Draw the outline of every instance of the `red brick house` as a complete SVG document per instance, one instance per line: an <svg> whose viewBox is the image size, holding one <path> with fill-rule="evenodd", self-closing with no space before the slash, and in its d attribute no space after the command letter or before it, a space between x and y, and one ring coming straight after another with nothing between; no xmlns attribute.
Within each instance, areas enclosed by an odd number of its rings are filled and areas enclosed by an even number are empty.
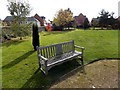
<svg viewBox="0 0 120 90"><path fill-rule="evenodd" d="M84 22L87 17L81 13L79 15L74 17L74 25L77 26L83 26Z"/></svg>

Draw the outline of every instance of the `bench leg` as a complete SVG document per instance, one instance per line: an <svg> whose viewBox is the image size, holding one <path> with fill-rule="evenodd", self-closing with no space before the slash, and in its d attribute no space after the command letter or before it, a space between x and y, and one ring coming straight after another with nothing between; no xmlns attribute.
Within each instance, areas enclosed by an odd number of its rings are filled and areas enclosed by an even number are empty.
<svg viewBox="0 0 120 90"><path fill-rule="evenodd" d="M48 71L46 67L45 71L45 75L48 75Z"/></svg>
<svg viewBox="0 0 120 90"><path fill-rule="evenodd" d="M83 65L81 68L81 71L80 72L84 74L87 74L85 72L84 63L83 56L81 56L81 60L80 58L81 62L82 66Z"/></svg>
<svg viewBox="0 0 120 90"><path fill-rule="evenodd" d="M44 61L44 64L41 64L39 60L39 68L46 76L48 73L47 64L48 63Z"/></svg>
<svg viewBox="0 0 120 90"><path fill-rule="evenodd" d="M82 57L81 60L82 65L84 65L84 61Z"/></svg>
<svg viewBox="0 0 120 90"><path fill-rule="evenodd" d="M48 75L47 63L47 61L45 61L45 75Z"/></svg>
<svg viewBox="0 0 120 90"><path fill-rule="evenodd" d="M41 65L39 61L39 70L41 67Z"/></svg>
<svg viewBox="0 0 120 90"><path fill-rule="evenodd" d="M84 65L84 58L83 60L84 49L82 49L82 56L81 57L82 65Z"/></svg>
<svg viewBox="0 0 120 90"><path fill-rule="evenodd" d="M79 57L80 60L82 65L84 65L84 62L83 57L82 55L80 59Z"/></svg>
<svg viewBox="0 0 120 90"><path fill-rule="evenodd" d="M46 75L48 75L48 71L46 67L44 67L44 69L41 67L40 66L41 71Z"/></svg>

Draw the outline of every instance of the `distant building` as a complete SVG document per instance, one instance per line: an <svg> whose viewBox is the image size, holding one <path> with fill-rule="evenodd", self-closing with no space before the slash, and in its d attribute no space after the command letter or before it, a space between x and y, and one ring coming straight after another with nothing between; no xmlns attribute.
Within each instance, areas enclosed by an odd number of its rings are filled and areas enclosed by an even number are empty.
<svg viewBox="0 0 120 90"><path fill-rule="evenodd" d="M84 22L87 17L81 13L79 15L74 17L74 25L77 26L82 26L83 27L84 26Z"/></svg>
<svg viewBox="0 0 120 90"><path fill-rule="evenodd" d="M29 24L30 23L36 23L37 22L35 18L33 17L27 17L23 23Z"/></svg>
<svg viewBox="0 0 120 90"><path fill-rule="evenodd" d="M44 16L40 16L37 14L33 15L35 16L30 17L26 17L26 19L20 23L25 24L34 23L38 25L39 31L45 30L45 27L44 27L46 23L45 18ZM14 21L14 17L12 16L8 16L2 21L7 25L5 26L10 26L10 24Z"/></svg>
<svg viewBox="0 0 120 90"><path fill-rule="evenodd" d="M98 18L92 18L91 22L91 26L99 26L99 23L100 19Z"/></svg>
<svg viewBox="0 0 120 90"><path fill-rule="evenodd" d="M8 16L2 21L8 25L10 25L13 21L14 18L12 16Z"/></svg>
<svg viewBox="0 0 120 90"><path fill-rule="evenodd" d="M25 21L21 22L24 23L28 24L31 23L36 23L37 22L34 17L26 17ZM8 25L9 25L14 21L14 17L12 16L8 16L2 21L4 22Z"/></svg>

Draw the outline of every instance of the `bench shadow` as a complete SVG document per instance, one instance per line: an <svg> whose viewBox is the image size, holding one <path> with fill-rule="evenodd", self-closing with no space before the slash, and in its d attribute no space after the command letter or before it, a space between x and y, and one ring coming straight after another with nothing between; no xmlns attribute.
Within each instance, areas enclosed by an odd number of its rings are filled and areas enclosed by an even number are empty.
<svg viewBox="0 0 120 90"><path fill-rule="evenodd" d="M40 69L37 69L31 78L22 86L21 90L24 88L48 88L58 80L64 75L68 73L76 68L80 66L80 63L75 60L70 60L72 61L69 61L60 65L54 67L50 70L49 71L48 75L46 76L42 73Z"/></svg>
<svg viewBox="0 0 120 90"><path fill-rule="evenodd" d="M28 51L28 52L21 56L17 58L11 62L6 65L2 66L2 68L3 70L9 68L10 68L17 64L28 57L29 56L36 51Z"/></svg>

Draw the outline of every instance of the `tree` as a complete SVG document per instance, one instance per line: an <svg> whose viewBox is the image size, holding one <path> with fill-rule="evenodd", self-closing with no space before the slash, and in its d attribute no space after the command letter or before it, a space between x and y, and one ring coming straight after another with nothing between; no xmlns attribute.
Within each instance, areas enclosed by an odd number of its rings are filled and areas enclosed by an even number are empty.
<svg viewBox="0 0 120 90"><path fill-rule="evenodd" d="M19 38L22 39L22 37L29 34L30 32L31 31L26 29L30 29L30 24L25 24L24 22L26 18L26 16L30 14L31 9L29 3L24 2L26 1L22 2L18 0L19 1L13 0L15 1L11 0L8 0L8 6L7 4L8 10L10 13L14 18L14 20L12 24L11 25L11 29L14 35L21 37Z"/></svg>
<svg viewBox="0 0 120 90"><path fill-rule="evenodd" d="M98 17L99 21L99 24L102 28L103 30L103 27L109 28L108 27L113 29L117 26L115 26L117 22L117 20L113 17L114 13L115 12L110 13L107 11L105 11L104 9L99 13L100 15L100 17Z"/></svg>
<svg viewBox="0 0 120 90"><path fill-rule="evenodd" d="M120 20L115 19L114 22L114 24L112 26L113 29L119 29L120 31Z"/></svg>
<svg viewBox="0 0 120 90"><path fill-rule="evenodd" d="M36 47L39 46L39 39L38 28L37 24L35 25L34 23L32 29L33 33L32 31L32 38L33 36L32 40L32 44L34 48L35 52L37 50Z"/></svg>
<svg viewBox="0 0 120 90"><path fill-rule="evenodd" d="M73 21L73 14L69 8L65 10L61 9L59 10L55 17L53 21L53 25L54 24L57 26L61 26L62 27L67 26L69 29L70 22Z"/></svg>
<svg viewBox="0 0 120 90"><path fill-rule="evenodd" d="M14 18L14 20L10 26L10 30L11 30L10 34L13 34L16 38L17 36L21 38L19 39L22 40L22 37L27 36L31 34L31 23L27 24L21 24L16 20Z"/></svg>
<svg viewBox="0 0 120 90"><path fill-rule="evenodd" d="M102 28L107 26L108 24L108 17L110 16L109 12L104 10L103 8L99 14L100 14L99 20L99 24Z"/></svg>

